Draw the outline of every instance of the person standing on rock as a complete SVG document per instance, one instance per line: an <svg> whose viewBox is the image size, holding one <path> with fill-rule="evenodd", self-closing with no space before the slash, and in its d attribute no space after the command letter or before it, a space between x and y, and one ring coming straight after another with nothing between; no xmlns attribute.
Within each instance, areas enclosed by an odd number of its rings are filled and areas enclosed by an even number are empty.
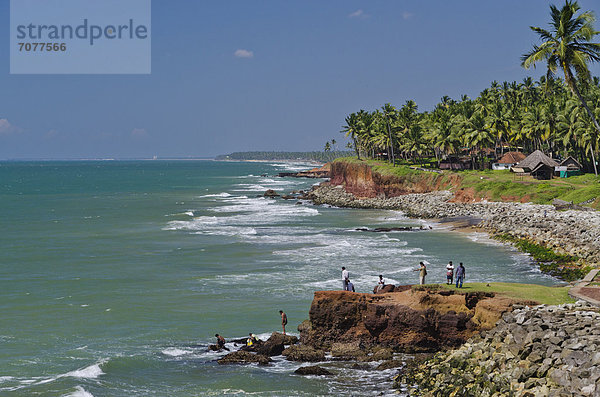
<svg viewBox="0 0 600 397"><path fill-rule="evenodd" d="M425 266L424 262L420 262L420 266L419 269L415 269L415 271L419 271L419 279L420 285L424 285L425 283L425 277L427 274L426 266Z"/></svg>
<svg viewBox="0 0 600 397"><path fill-rule="evenodd" d="M279 312L281 316L282 325L283 331L283 335L286 335L285 327L287 324L288 323L287 316L281 309Z"/></svg>
<svg viewBox="0 0 600 397"><path fill-rule="evenodd" d="M463 284L463 281L466 275L465 269L462 262L459 265L459 266L456 271L456 288L462 288Z"/></svg>
<svg viewBox="0 0 600 397"><path fill-rule="evenodd" d="M342 268L342 272L343 290L345 291L348 289L349 273L343 265Z"/></svg>
<svg viewBox="0 0 600 397"><path fill-rule="evenodd" d="M453 284L453 280L454 268L452 261L449 261L448 265L447 266L447 285L451 285Z"/></svg>
<svg viewBox="0 0 600 397"><path fill-rule="evenodd" d="M377 291L378 292L384 288L385 286L385 282L382 275L379 275L379 279L376 292Z"/></svg>

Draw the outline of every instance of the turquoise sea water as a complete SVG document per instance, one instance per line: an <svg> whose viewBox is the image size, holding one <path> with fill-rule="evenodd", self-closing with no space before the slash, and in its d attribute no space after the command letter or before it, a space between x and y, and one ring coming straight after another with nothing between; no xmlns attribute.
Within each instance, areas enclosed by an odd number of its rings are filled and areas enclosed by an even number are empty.
<svg viewBox="0 0 600 397"><path fill-rule="evenodd" d="M340 363L327 364L337 375L326 379L298 377L291 373L301 365L276 358L274 366L218 366L218 354L205 351L217 331L230 340L253 332L264 338L280 328L279 309L288 313L290 332L307 317L314 290L340 289L340 266L346 265L358 292L369 292L377 282L377 275L382 273L389 283L415 283L418 274L412 271L420 260L429 261L428 282L444 281L446 261L465 262L468 281L510 281L548 284L557 283L531 266L527 257L476 234L454 233L434 223L432 231L373 233L355 231L357 227L429 225L393 211L340 209L259 197L268 187L281 192L309 188L316 180L273 178L277 172L309 168L306 164L193 161L133 161L123 162L0 162L0 396L145 396L256 395L260 396L363 395L388 393L394 370L380 372L367 369L352 369Z"/></svg>

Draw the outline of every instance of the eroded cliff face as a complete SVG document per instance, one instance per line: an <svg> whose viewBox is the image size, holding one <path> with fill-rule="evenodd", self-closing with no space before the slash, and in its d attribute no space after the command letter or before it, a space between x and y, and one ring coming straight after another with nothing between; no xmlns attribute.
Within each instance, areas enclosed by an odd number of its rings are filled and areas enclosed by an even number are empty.
<svg viewBox="0 0 600 397"><path fill-rule="evenodd" d="M383 175L373 171L369 165L338 161L331 164L331 177L330 184L343 186L348 193L353 193L356 197L367 198L371 198L380 196L389 197L394 197L406 194L415 193L425 193L447 189L457 182L455 176L451 176L444 178L441 174L431 173L425 173L421 175L413 175L399 176Z"/></svg>
<svg viewBox="0 0 600 397"><path fill-rule="evenodd" d="M341 291L319 291L315 293L309 314L310 319L299 326L301 334L301 342L316 348L328 350L335 342L348 343L352 342L359 343L362 347L381 346L388 347L400 352L425 352L436 351L442 348L459 346L475 333L482 330L491 329L506 311L510 311L514 301L501 297L495 297L490 294L456 294L452 291L407 291L379 294L366 294Z"/></svg>

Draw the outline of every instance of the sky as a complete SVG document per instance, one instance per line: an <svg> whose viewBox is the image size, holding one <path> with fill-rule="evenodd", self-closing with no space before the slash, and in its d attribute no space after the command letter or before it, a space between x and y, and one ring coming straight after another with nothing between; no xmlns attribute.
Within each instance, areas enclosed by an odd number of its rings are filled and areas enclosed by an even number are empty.
<svg viewBox="0 0 600 397"><path fill-rule="evenodd" d="M388 102L400 107L408 99L415 100L421 110L431 110L444 94L456 99L464 94L474 98L493 81L520 81L529 75L536 79L546 72L542 63L535 71L520 68L520 57L539 41L529 25L548 27L550 1L412 0L232 0L226 1L152 0L152 54L151 75L9 75L9 0L0 1L0 153L0 159L38 159L211 157L236 151L300 151L321 150L328 139L344 140L340 130L346 115L360 109L373 110ZM579 0L582 9L600 12L598 0ZM600 65L591 67L592 75L600 76Z"/></svg>

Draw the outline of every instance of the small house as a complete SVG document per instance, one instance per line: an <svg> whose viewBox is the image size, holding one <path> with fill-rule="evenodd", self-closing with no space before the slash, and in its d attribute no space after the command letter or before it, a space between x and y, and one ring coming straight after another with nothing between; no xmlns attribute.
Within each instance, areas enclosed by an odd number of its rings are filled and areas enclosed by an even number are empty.
<svg viewBox="0 0 600 397"><path fill-rule="evenodd" d="M502 156L502 158L495 163L492 164L492 170L509 170L518 163L526 158L526 155L521 152L508 152Z"/></svg>
<svg viewBox="0 0 600 397"><path fill-rule="evenodd" d="M515 166L511 167L511 171L522 174L527 174L531 175L536 179L551 179L555 169L559 165L556 161L549 157L539 150L536 150L520 162Z"/></svg>
<svg viewBox="0 0 600 397"><path fill-rule="evenodd" d="M561 162L559 166L555 168L555 171L558 172L561 178L566 178L570 176L579 175L581 174L581 169L582 167L580 163L572 157L570 156Z"/></svg>

